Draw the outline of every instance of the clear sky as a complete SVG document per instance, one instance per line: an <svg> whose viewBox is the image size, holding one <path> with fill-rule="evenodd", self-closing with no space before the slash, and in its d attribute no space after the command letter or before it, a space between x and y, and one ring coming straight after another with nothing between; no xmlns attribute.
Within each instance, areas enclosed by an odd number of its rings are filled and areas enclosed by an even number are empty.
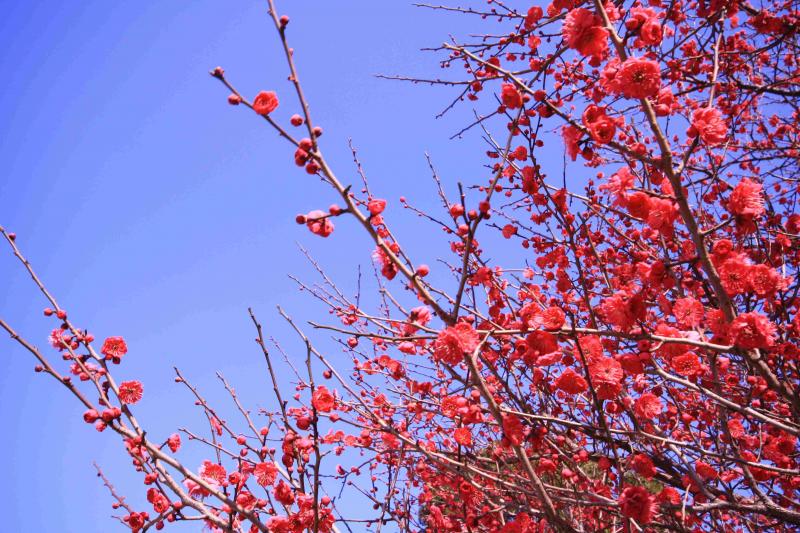
<svg viewBox="0 0 800 533"><path fill-rule="evenodd" d="M187 393L173 383L172 365L176 365L213 400L225 401L213 371L223 371L249 406L269 405L270 397L246 308L251 305L290 354L301 354L297 340L277 318L274 307L280 303L299 319L327 318L327 314L309 295L300 295L287 273L314 281L314 274L296 244L306 245L344 289L353 289L358 264L369 270L371 245L352 223L338 219L335 236L323 241L294 223L294 214L328 206L336 198L293 164L292 151L248 111L225 104L226 91L206 73L219 63L242 91L251 97L262 89L276 89L283 100L275 117L285 121L295 112L278 43L262 1L76 2L0 0L0 72L4 73L0 101L0 223L18 234L18 243L75 322L98 336L123 335L131 348L118 376L143 380L146 395L136 411L154 435L166 436L180 426L203 427ZM418 50L481 27L481 20L416 8L405 0L285 0L280 4L291 17L290 34L316 122L325 128L323 146L344 182L357 182L346 140L352 136L377 195L391 200L387 216L414 257L435 267L443 237L397 206L400 194L426 209L438 206L424 154L429 152L446 181L482 179L485 147L476 134L457 142L447 138L472 118L469 104L443 120L433 118L450 100L452 90L378 80L374 73L440 76L436 56ZM111 432L100 435L81 421L82 408L53 383L32 372L33 359L9 340L0 339L0 401L3 520L0 531L101 532L112 530L110 498L90 467L95 459L137 508L144 509L143 487ZM6 249L0 252L0 315L42 349L53 323L40 316L45 303Z"/></svg>

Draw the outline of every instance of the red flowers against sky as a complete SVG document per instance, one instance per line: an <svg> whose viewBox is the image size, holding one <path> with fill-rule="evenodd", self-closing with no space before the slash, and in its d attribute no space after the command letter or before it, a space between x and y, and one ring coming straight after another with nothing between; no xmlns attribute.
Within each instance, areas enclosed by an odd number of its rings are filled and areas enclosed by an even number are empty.
<svg viewBox="0 0 800 533"><path fill-rule="evenodd" d="M315 528L328 533L339 510L323 492L355 485L377 507L368 520L405 530L476 531L663 529L736 531L800 525L797 427L798 407L800 218L797 213L798 119L795 93L798 31L794 5L770 4L753 9L733 3L575 3L557 0L547 5L482 14L486 32L466 45L452 39L443 49L447 78L426 82L459 88L453 105L486 103L472 129L481 126L486 158L471 183L435 181L441 211L428 214L403 196L394 202L351 172L334 173L305 99L279 117L275 92L261 92L251 104L291 145L286 155L314 181L331 186L339 203L295 217L298 224L321 238L343 231L364 231L370 247L352 256L374 261L374 299L360 283L354 297L323 273L324 285L306 287L338 323L312 326L336 337L332 350L302 348L322 368L297 371L292 394L266 414L266 427L241 431L207 408L212 444L225 443L233 452L179 473L191 499L209 527L297 532ZM61 309L50 342L68 363L68 384L104 386L109 367L127 352L122 338L108 338L97 358L86 331L71 330ZM146 449L143 435L127 429L125 447L145 472L149 503L158 514L165 510L161 451L181 449L173 436ZM84 422L121 432L131 406L142 398L143 386L136 380L120 382L117 395L83 411ZM397 238L405 228L388 228L405 211L433 225L448 245L419 263ZM126 523L141 528L148 515L130 512ZM280 40L286 39L288 20L274 16ZM319 384L335 377L338 388ZM231 87L220 68L214 75Z"/></svg>

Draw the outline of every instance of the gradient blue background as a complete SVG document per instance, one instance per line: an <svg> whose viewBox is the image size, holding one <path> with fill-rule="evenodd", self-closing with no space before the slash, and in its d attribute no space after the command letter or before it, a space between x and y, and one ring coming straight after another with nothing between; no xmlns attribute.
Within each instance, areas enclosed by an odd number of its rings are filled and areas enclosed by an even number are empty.
<svg viewBox="0 0 800 533"><path fill-rule="evenodd" d="M219 63L245 95L272 88L282 96L277 118L284 121L296 111L279 46L262 1L86 2L4 2L0 24L0 162L0 224L17 233L20 246L77 325L90 328L98 338L123 334L131 349L118 376L143 380L146 396L136 410L153 435L166 436L180 426L204 428L187 392L173 383L172 365L178 366L239 425L213 373L222 370L250 407L269 405L270 393L246 308L253 305L267 328L291 353L301 357L298 341L278 318L274 306L280 303L300 319L328 317L309 295L299 295L288 273L313 281L316 277L296 245L306 245L343 288L353 290L357 264L369 271L371 244L351 222L337 220L337 233L323 241L293 223L294 214L328 206L336 197L293 165L291 149L245 109L227 106L225 90L206 72ZM414 257L435 267L437 257L447 255L442 236L397 206L401 193L425 209L439 208L423 152L429 151L446 182L484 180L485 147L475 133L458 142L447 139L473 116L469 103L441 121L433 118L450 100L453 90L375 79L373 73L441 76L436 56L418 50L485 26L480 19L414 8L408 1L281 1L291 21L289 32L315 120L325 128L323 147L344 182L358 183L346 142L350 136L360 151L375 194L390 199L389 220ZM0 341L1 495L5 505L0 531L87 532L123 529L109 519L111 499L90 467L95 459L136 508L145 509L141 480L129 466L118 439L82 423L80 405L46 377L32 373L33 358L4 337ZM54 322L40 316L45 303L6 248L0 251L0 315L42 349Z"/></svg>

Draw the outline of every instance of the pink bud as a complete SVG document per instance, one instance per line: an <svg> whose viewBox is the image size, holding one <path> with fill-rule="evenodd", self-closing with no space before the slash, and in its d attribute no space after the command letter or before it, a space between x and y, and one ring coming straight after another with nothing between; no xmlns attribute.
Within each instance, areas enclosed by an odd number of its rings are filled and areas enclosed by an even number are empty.
<svg viewBox="0 0 800 533"><path fill-rule="evenodd" d="M459 204L452 204L449 209L450 215L454 218L456 218L462 215L463 215L464 211L465 211L463 205Z"/></svg>

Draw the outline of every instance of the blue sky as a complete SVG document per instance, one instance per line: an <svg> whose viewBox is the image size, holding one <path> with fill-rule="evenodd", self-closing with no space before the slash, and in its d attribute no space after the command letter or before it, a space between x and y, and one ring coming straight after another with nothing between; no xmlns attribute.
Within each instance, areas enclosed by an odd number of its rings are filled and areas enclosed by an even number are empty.
<svg viewBox="0 0 800 533"><path fill-rule="evenodd" d="M187 393L173 383L172 365L177 366L213 400L225 402L213 371L222 371L250 407L269 405L266 381L245 308L253 306L270 334L279 338L289 353L301 354L297 340L277 318L277 303L302 320L328 316L309 296L299 295L288 273L313 281L315 275L297 248L305 245L345 289L353 290L358 264L369 268L371 246L355 226L342 219L330 240L319 239L294 223L295 214L329 206L335 196L292 164L292 151L249 112L225 104L226 91L206 73L219 63L242 92L251 96L263 89L276 89L283 101L275 116L284 121L299 109L292 103L279 46L261 1L87 2L2 2L4 15L0 21L0 72L5 73L0 98L0 224L17 233L20 246L78 326L89 328L99 338L122 334L131 348L118 377L142 379L146 394L136 412L153 434L166 436L180 426L203 427ZM460 142L447 139L472 117L469 105L442 120L433 118L449 101L451 90L377 80L374 73L441 76L435 56L418 50L482 27L481 20L417 9L408 2L294 0L281 2L291 18L290 35L315 120L324 127L323 147L343 181L357 181L346 139L357 145L375 193L390 200L387 216L414 257L435 267L437 258L446 254L439 233L419 230L423 223L397 206L401 193L424 209L438 206L424 154L429 152L446 182L481 180L485 148L475 134ZM0 376L0 417L6 437L0 441L5 531L110 531L111 500L90 466L95 459L135 506L143 509L143 488L111 433L100 435L81 421L81 407L45 377L33 373L33 358L6 339L0 345L4 371ZM40 316L45 303L8 251L0 253L0 315L42 349L53 323Z"/></svg>

